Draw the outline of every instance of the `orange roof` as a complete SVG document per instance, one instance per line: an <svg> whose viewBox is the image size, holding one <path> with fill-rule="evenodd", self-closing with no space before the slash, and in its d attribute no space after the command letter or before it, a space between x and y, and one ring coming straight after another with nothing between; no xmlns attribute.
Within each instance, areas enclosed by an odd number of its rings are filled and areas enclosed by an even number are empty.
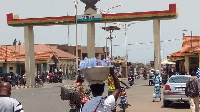
<svg viewBox="0 0 200 112"><path fill-rule="evenodd" d="M200 51L200 36L184 36L182 41L182 45L181 50L173 53L168 56L170 57L184 57L183 53L188 53L196 51Z"/></svg>
<svg viewBox="0 0 200 112"><path fill-rule="evenodd" d="M178 52L175 52L169 55L169 57L184 57L184 56L180 51L176 51Z"/></svg>
<svg viewBox="0 0 200 112"><path fill-rule="evenodd" d="M37 61L48 61L50 60L52 56L54 56L59 59L74 59L77 57L67 52L60 50L48 45L44 44L36 44L34 45L35 59ZM25 61L25 49L24 45L7 45L9 46L4 45L2 46L0 46L0 61Z"/></svg>
<svg viewBox="0 0 200 112"><path fill-rule="evenodd" d="M181 53L189 53L195 51L200 50L200 36L184 36L183 39L182 44Z"/></svg>

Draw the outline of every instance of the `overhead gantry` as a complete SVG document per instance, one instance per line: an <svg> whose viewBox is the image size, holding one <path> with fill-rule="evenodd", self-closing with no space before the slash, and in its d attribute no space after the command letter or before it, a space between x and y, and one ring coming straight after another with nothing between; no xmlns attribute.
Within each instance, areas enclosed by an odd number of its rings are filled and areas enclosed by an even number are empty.
<svg viewBox="0 0 200 112"><path fill-rule="evenodd" d="M176 4L169 4L169 10L159 11L138 12L128 13L106 14L89 14L73 16L50 17L38 18L32 18L20 19L18 15L13 15L12 13L8 14L7 15L7 23L9 26L16 27L24 27L25 50L25 68L27 76L27 85L34 85L35 83L34 79L35 75L35 70L34 49L34 36L33 27L36 26L41 26L62 25L75 25L76 23L76 18L77 20L77 24L87 24L87 48L88 58L96 57L95 56L95 23L105 23L120 22L141 21L146 21L153 20L154 43L154 69L156 69L160 70L161 68L161 56L160 51L161 47L160 42L160 20L166 20L175 19L178 17L177 8Z"/></svg>

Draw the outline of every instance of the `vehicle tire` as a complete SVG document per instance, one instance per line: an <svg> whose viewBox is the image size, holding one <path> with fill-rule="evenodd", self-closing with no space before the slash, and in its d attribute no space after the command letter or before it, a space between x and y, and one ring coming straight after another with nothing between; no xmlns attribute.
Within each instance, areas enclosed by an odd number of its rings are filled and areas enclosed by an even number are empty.
<svg viewBox="0 0 200 112"><path fill-rule="evenodd" d="M56 80L55 78L54 83L58 83L59 82L57 78Z"/></svg>
<svg viewBox="0 0 200 112"><path fill-rule="evenodd" d="M70 111L68 112L76 112L76 110L74 109L70 109Z"/></svg>
<svg viewBox="0 0 200 112"><path fill-rule="evenodd" d="M126 107L123 105L123 112L125 112Z"/></svg>
<svg viewBox="0 0 200 112"><path fill-rule="evenodd" d="M74 112L80 112L80 109L76 109L76 111Z"/></svg>
<svg viewBox="0 0 200 112"><path fill-rule="evenodd" d="M149 79L149 86L151 86L151 81Z"/></svg>
<svg viewBox="0 0 200 112"><path fill-rule="evenodd" d="M75 109L70 109L70 111L68 112L81 112L79 108Z"/></svg>
<svg viewBox="0 0 200 112"><path fill-rule="evenodd" d="M163 100L163 106L165 107L169 107L170 102L167 100Z"/></svg>

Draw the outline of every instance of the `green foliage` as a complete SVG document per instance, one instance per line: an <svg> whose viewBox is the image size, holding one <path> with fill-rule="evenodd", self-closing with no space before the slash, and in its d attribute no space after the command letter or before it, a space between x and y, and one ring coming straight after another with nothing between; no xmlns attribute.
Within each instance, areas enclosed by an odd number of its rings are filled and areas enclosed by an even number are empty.
<svg viewBox="0 0 200 112"><path fill-rule="evenodd" d="M13 45L16 45L17 41L16 38L13 42Z"/></svg>
<svg viewBox="0 0 200 112"><path fill-rule="evenodd" d="M19 39L18 45L21 45L21 43Z"/></svg>

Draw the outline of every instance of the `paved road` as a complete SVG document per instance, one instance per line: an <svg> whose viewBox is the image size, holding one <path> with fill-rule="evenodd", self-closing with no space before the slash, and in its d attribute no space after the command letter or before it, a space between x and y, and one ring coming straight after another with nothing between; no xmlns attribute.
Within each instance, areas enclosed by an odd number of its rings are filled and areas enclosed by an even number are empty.
<svg viewBox="0 0 200 112"><path fill-rule="evenodd" d="M12 91L12 97L13 97L19 100L23 105L25 112L64 112L69 111L68 101L62 101L60 98L60 86L67 83L68 84L73 84L73 81L67 80L68 81L64 81L61 85L60 83L54 84L46 84L41 88L21 89ZM153 86L148 86L148 80L143 80L142 78L140 79L135 80L135 83L130 89L126 90L127 92L129 103L133 106L131 106L127 108L127 112L186 112L190 111L188 105L180 104L174 104L172 105L168 108L163 108L162 105L162 100L160 103L159 101L153 102L152 101ZM104 97L107 93L107 85L105 88ZM117 111L119 112L122 110L119 108L117 108ZM126 80L122 80L126 82L128 81Z"/></svg>

